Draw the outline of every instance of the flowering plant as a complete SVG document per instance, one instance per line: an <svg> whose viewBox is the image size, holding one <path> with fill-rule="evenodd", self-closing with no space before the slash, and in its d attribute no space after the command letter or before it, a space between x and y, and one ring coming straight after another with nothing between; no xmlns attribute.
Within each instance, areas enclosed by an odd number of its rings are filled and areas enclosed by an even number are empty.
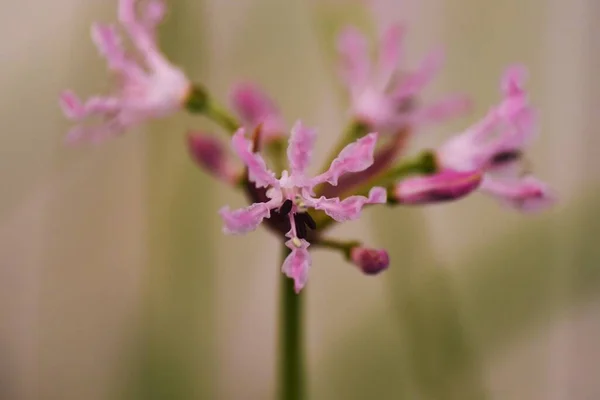
<svg viewBox="0 0 600 400"><path fill-rule="evenodd" d="M490 195L510 206L523 211L539 210L552 203L552 195L547 186L521 167L525 149L537 133L536 115L524 87L527 76L524 66L512 66L506 69L500 83L501 98L482 118L435 149L427 149L410 158L403 157L406 144L413 134L428 124L440 122L467 111L470 101L463 95L452 95L431 104L420 104L419 95L441 68L444 55L438 50L430 53L415 70L409 71L398 65L404 30L399 24L386 28L377 47L377 61L372 63L367 38L353 27L340 32L338 44L341 77L350 98L350 122L337 147L320 173L315 176L306 174L317 139L317 131L297 121L287 135L286 125L275 103L253 83L238 84L231 92L232 113L221 106L205 88L189 81L182 69L169 62L159 49L155 30L165 15L165 4L160 0L119 0L119 21L135 53L127 52L114 26L97 24L92 27L92 38L111 71L118 77L119 85L113 94L81 100L70 90L61 94L60 103L66 116L78 123L67 135L68 142L101 141L147 121L182 111L200 114L218 123L229 136L229 145L204 132L189 133L187 147L196 164L222 182L243 191L250 203L247 207L233 210L226 206L219 211L223 221L223 231L228 234L246 234L264 225L282 242L285 253L281 268L285 276L292 279L295 293L299 294L306 285L312 264L309 247L320 247L338 251L364 274L376 275L388 268L391 259L385 250L367 247L358 241L341 241L328 236L328 230L335 224L357 219L368 206L381 205L392 208L404 205L423 205L457 200L477 191ZM298 297L285 284L284 305L293 318L299 319ZM301 361L292 359L297 350L291 350L284 364L284 373L299 374L300 368L287 368ZM284 350L301 344L286 342L291 324L284 327ZM299 377L286 381L297 388ZM87 123L93 117L100 117L100 123ZM235 153L242 166L230 154Z"/></svg>

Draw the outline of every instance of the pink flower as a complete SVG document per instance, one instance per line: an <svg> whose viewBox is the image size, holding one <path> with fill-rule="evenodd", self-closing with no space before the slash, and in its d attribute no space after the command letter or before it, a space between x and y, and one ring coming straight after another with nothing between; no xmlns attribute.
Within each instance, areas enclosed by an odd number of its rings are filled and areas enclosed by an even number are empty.
<svg viewBox="0 0 600 400"><path fill-rule="evenodd" d="M306 128L299 121L292 130L287 151L290 171L283 171L280 178L275 178L275 173L269 170L260 154L251 152L252 142L247 139L243 128L234 134L232 141L233 148L248 170L248 179L258 188L267 188L267 201L263 203L255 203L245 208L231 211L227 206L219 211L224 223L224 232L230 234L241 234L255 230L264 218L271 218L271 211L289 219L289 228L287 245L293 250L284 264L284 272L295 280L297 292L304 286L310 261L308 254L307 229L316 229L316 223L307 212L310 209L322 210L333 219L342 222L358 218L363 207L368 204L386 203L386 192L384 188L376 187L372 188L368 196L351 196L342 200L338 198L313 197L315 186L325 182L335 185L342 174L361 171L372 165L377 133L371 133L346 146L332 163L329 169L316 177L310 178L306 176L306 170L309 164L316 137L316 131Z"/></svg>
<svg viewBox="0 0 600 400"><path fill-rule="evenodd" d="M449 169L466 172L481 171L484 175L481 187L482 191L518 208L527 211L540 209L552 203L552 197L546 185L532 177L520 177L518 173L519 162L522 158L525 149L537 133L537 127L535 111L529 104L526 93L523 88L526 77L526 69L520 66L514 66L507 69L502 79L501 87L504 98L499 105L491 109L483 119L466 131L450 139L437 151L438 161L442 169Z"/></svg>
<svg viewBox="0 0 600 400"><path fill-rule="evenodd" d="M372 249L358 246L350 249L350 259L354 264L360 268L362 272L368 275L375 275L381 273L389 267L390 260L387 251L382 249Z"/></svg>
<svg viewBox="0 0 600 400"><path fill-rule="evenodd" d="M443 61L442 51L434 51L426 57L416 71L410 73L399 70L398 64L404 32L401 27L394 25L385 31L379 45L379 54L378 61L374 67L370 60L367 40L360 32L353 28L349 28L342 32L338 41L338 47L342 63L342 75L351 95L352 111L356 119L366 124L372 129L396 131L407 126L430 121L440 121L464 112L470 104L463 96L452 96L429 106L416 107L417 96L439 71Z"/></svg>
<svg viewBox="0 0 600 400"><path fill-rule="evenodd" d="M285 131L285 124L279 110L271 99L257 87L251 84L243 83L235 86L231 94L231 102L233 107L241 118L244 125L248 128L253 130L259 125L261 125L261 139L266 143L282 137Z"/></svg>
<svg viewBox="0 0 600 400"><path fill-rule="evenodd" d="M119 19L122 26L127 33L137 53L132 55L125 52L114 26L95 24L92 28L92 38L101 54L107 61L110 70L117 75L120 84L116 93L106 96L93 96L83 103L71 90L61 94L60 103L66 117L81 124L70 130L66 139L71 142L86 139L97 141L122 132L149 119L167 116L183 107L191 90L191 85L184 73L169 62L159 50L156 38L156 27L163 17L165 10L164 3L159 0L152 0L145 3L143 9L136 13L135 0L120 0ZM100 122L96 124L85 124L86 119L99 116Z"/></svg>
<svg viewBox="0 0 600 400"><path fill-rule="evenodd" d="M239 169L234 166L231 159L227 153L227 149L223 147L223 142L207 134L198 132L188 134L188 146L191 156L197 164L212 175L224 182L234 185L239 182L241 175Z"/></svg>

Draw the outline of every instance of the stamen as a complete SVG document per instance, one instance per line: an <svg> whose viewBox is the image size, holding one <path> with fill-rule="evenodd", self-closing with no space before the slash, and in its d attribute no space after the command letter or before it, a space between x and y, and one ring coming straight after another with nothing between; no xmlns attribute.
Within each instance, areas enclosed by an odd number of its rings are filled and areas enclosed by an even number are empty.
<svg viewBox="0 0 600 400"><path fill-rule="evenodd" d="M307 229L304 221L302 217L303 214L295 214L294 217L295 226L296 226L297 237L301 239L306 239L307 235Z"/></svg>
<svg viewBox="0 0 600 400"><path fill-rule="evenodd" d="M293 237L292 239L292 243L293 243L295 247L300 248L302 247L302 243L300 239L297 237Z"/></svg>
<svg viewBox="0 0 600 400"><path fill-rule="evenodd" d="M317 227L316 223L309 213L305 213L301 214L303 215L307 226L312 230L315 230Z"/></svg>
<svg viewBox="0 0 600 400"><path fill-rule="evenodd" d="M293 203L292 201L288 199L282 205L279 210L279 213L283 216L287 216L291 210L293 205Z"/></svg>

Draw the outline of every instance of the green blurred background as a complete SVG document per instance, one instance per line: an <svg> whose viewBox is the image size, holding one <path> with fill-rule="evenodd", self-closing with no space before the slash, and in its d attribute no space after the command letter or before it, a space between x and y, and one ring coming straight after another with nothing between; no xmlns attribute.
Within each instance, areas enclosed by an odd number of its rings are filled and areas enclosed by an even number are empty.
<svg viewBox="0 0 600 400"><path fill-rule="evenodd" d="M222 204L243 205L243 197L209 180L188 159L184 138L188 128L215 128L201 119L181 115L154 123L97 147L67 148L62 141L68 125L60 113L56 98L63 88L71 87L84 94L107 90L111 84L88 35L92 21L115 21L116 0L92 2L72 0L0 0L0 47L1 63L0 139L0 399L271 399L275 393L278 248L264 230L242 237L222 237L216 212ZM448 66L425 97L449 91L469 92L477 102L473 114L442 127L432 127L414 139L414 148L439 143L480 115L497 99L498 78L505 65L521 61L530 67L532 99L541 109L544 131L530 153L538 175L551 183L561 197L553 211L534 216L517 214L480 195L444 207L370 210L360 222L344 225L338 235L389 248L393 262L388 272L378 277L365 277L335 254L315 252L310 282L303 294L307 303L308 394L311 399L403 399L600 400L600 246L600 203L598 169L600 85L598 81L600 3L596 0L420 0L389 2L379 21L405 21L409 27L407 64L414 64L430 47L440 44L447 48ZM345 106L333 65L333 36L339 27L351 22L373 29L363 8L351 1L287 0L171 0L169 17L160 32L165 52L196 81L202 82L224 101L231 83L254 79L278 100L289 123L299 118L320 130L318 157L323 158L344 125Z"/></svg>

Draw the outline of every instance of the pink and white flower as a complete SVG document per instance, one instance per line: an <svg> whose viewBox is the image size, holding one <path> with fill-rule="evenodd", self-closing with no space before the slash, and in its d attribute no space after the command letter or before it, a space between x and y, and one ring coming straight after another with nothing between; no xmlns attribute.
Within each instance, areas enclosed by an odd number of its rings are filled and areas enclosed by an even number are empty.
<svg viewBox="0 0 600 400"><path fill-rule="evenodd" d="M71 142L87 139L97 141L122 132L149 119L163 117L171 114L183 107L192 89L191 83L180 69L172 65L159 50L156 37L156 27L162 20L165 13L165 6L162 0L149 0L137 9L135 0L120 0L119 21L127 34L137 54L130 54L125 51L115 26L96 24L92 26L92 38L102 56L107 60L109 69L117 76L120 84L115 94L103 96L95 96L83 101L71 91L66 91L61 95L60 104L66 116L79 124L68 132L67 140ZM97 124L87 124L86 121L94 117L101 119Z"/></svg>
<svg viewBox="0 0 600 400"><path fill-rule="evenodd" d="M437 150L438 161L442 169L447 169L468 173L480 170L484 175L480 187L483 192L490 194L505 202L525 211L537 210L552 203L552 196L547 186L539 180L529 176L521 177L518 172L519 163L527 146L537 134L537 124L535 112L528 102L527 94L523 88L526 77L526 69L520 66L513 66L504 73L501 86L504 98L499 105L491 109L483 119L464 132L451 138Z"/></svg>
<svg viewBox="0 0 600 400"><path fill-rule="evenodd" d="M357 120L378 131L396 131L407 126L432 121L440 121L464 112L469 106L469 102L464 96L454 95L433 104L421 107L416 104L417 96L435 76L441 68L443 61L443 54L439 49L430 53L413 73L399 70L399 60L401 56L404 31L399 25L393 25L384 32L379 45L379 55L377 63L373 65L369 56L369 48L366 37L355 28L348 28L339 35L338 48L342 63L342 76L351 95L352 113Z"/></svg>
<svg viewBox="0 0 600 400"><path fill-rule="evenodd" d="M316 136L316 132L303 126L299 121L292 129L287 150L290 171L284 170L279 179L267 166L260 154L252 152L252 142L246 138L244 129L237 130L232 139L233 149L248 169L248 179L258 188L266 188L267 201L263 203L255 203L245 208L234 210L225 207L219 211L224 223L224 232L230 234L242 234L255 230L264 219L271 217L271 212L276 212L289 219L289 230L286 235L289 240L285 243L292 251L284 263L283 272L295 280L296 290L301 290L305 283L310 261L308 253L307 228L316 229L315 222L307 212L310 209L321 210L335 220L341 222L357 219L366 204L383 204L387 201L386 189L379 187L372 188L368 196L351 196L342 200L338 198L314 197L314 187L325 182L335 185L343 174L362 171L372 165L377 133L371 133L346 146L333 161L329 169L316 177L306 177L306 170L310 162Z"/></svg>
<svg viewBox="0 0 600 400"><path fill-rule="evenodd" d="M256 129L257 126L261 125L261 140L267 143L284 136L285 126L282 115L272 99L255 85L248 83L241 83L234 87L231 94L231 102L233 107L242 120L243 125L252 130Z"/></svg>

